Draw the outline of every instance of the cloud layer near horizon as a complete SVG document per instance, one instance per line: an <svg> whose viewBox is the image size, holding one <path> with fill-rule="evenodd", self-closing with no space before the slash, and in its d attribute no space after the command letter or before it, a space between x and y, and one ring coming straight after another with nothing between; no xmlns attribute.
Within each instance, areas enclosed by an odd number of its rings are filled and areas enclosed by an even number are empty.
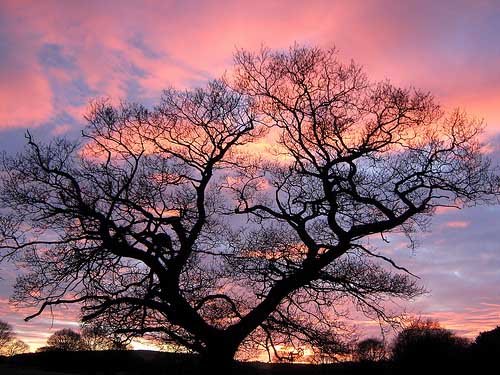
<svg viewBox="0 0 500 375"><path fill-rule="evenodd" d="M77 133L83 124L82 117L90 100L97 97L140 101L149 104L155 103L162 89L169 86L192 87L223 74L230 66L235 48L255 50L264 44L272 48L286 48L295 42L326 47L336 46L344 60L352 58L364 67L370 77L378 80L387 78L402 86L413 85L432 92L446 108L461 107L476 116L485 119L493 150L497 151L500 120L500 3L493 1L360 1L344 2L322 1L143 1L89 1L81 2L0 0L0 148L13 152L23 145L22 133L28 128L40 136ZM419 274L431 293L412 307L415 311L439 319L450 328L471 336L482 330L492 328L500 323L500 295L495 286L500 282L500 240L497 228L500 210L490 207L439 214L431 234L422 235L420 248L413 256L408 249L393 244L391 248L401 260ZM12 321L22 336L37 347L50 327L50 319L21 324L21 314L6 305L15 273L4 269L5 280L0 282L0 316ZM55 317L54 329L72 323L77 314L64 312Z"/></svg>

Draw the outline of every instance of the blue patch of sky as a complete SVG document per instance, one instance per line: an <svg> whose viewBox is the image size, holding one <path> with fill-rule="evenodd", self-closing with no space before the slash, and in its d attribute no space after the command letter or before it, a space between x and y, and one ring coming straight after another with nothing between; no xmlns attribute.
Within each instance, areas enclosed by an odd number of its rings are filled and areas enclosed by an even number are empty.
<svg viewBox="0 0 500 375"><path fill-rule="evenodd" d="M83 76L79 75L67 82L62 82L59 80L51 78L49 80L52 90L55 95L55 106L58 107L63 108L68 105L77 107L88 103L90 98L98 96L98 92L90 88Z"/></svg>
<svg viewBox="0 0 500 375"><path fill-rule="evenodd" d="M146 77L148 73L146 71L129 60L126 55L121 51L113 51L113 61L118 62L114 67L115 71L129 74L131 77L140 78Z"/></svg>
<svg viewBox="0 0 500 375"><path fill-rule="evenodd" d="M164 63L173 65L183 70L194 77L193 79L187 82L188 86L193 87L199 86L201 82L205 82L210 79L214 78L208 71L197 68L183 60L175 57L167 52L160 52L158 51L146 41L146 39L142 33L135 33L132 37L128 39L128 44L133 48L137 49L147 58L155 60L160 60Z"/></svg>
<svg viewBox="0 0 500 375"><path fill-rule="evenodd" d="M126 94L127 101L134 102L138 102L143 105L147 107L151 107L158 102L156 98L148 97L145 95L145 91L137 81L133 79L128 79L123 83Z"/></svg>
<svg viewBox="0 0 500 375"><path fill-rule="evenodd" d="M499 41L500 31L500 4L491 3L486 7L482 5L472 6L465 12L459 8L455 9L444 4L437 2L436 7L440 10L435 13L430 15L432 33L430 38L423 40L426 44L426 48L432 47L431 49L436 51L437 56L446 57L448 63L459 63L465 61L474 60L478 63L482 63L492 58L500 56L500 45Z"/></svg>
<svg viewBox="0 0 500 375"><path fill-rule="evenodd" d="M161 59L165 57L164 54L154 50L154 48L148 45L143 34L141 33L135 33L132 37L128 39L128 44L133 47L139 50L146 57L150 59Z"/></svg>
<svg viewBox="0 0 500 375"><path fill-rule="evenodd" d="M473 19L469 19L466 14L462 14L461 27L456 31L455 38L450 41L458 48L463 47L468 49L477 58L482 58L494 55L500 55L500 25L499 21L500 17L500 6L487 13L483 13Z"/></svg>
<svg viewBox="0 0 500 375"><path fill-rule="evenodd" d="M52 128L56 128L59 126L68 126L68 128L65 132L64 136L73 139L81 135L81 131L86 124L85 118L76 118L68 113L63 111L54 116L49 123L44 124L40 129L40 133L46 134L49 133ZM48 138L53 138L50 134Z"/></svg>
<svg viewBox="0 0 500 375"><path fill-rule="evenodd" d="M42 45L38 53L39 62L45 67L63 69L67 70L71 70L76 67L74 58L69 55L64 53L63 46L51 43L47 43Z"/></svg>
<svg viewBox="0 0 500 375"><path fill-rule="evenodd" d="M74 57L65 51L63 46L55 44L45 44L40 47L38 54L38 59L40 64L44 70L54 96L53 103L56 109L56 113L47 123L41 124L42 136L46 134L50 134L50 129L62 125L72 125L71 128L81 128L81 118L74 118L63 109L69 106L73 106L77 107L87 104L90 98L96 96L97 92L89 87L83 74L79 69L78 65ZM51 72L54 69L61 70L67 72L70 78L66 81L59 78Z"/></svg>
<svg viewBox="0 0 500 375"><path fill-rule="evenodd" d="M10 38L4 37L0 32L0 56L2 56L2 58L0 61L5 61L5 57L6 57L10 54L11 54L14 49L15 44L14 41L9 39Z"/></svg>
<svg viewBox="0 0 500 375"><path fill-rule="evenodd" d="M26 140L25 135L28 127L24 128L4 129L0 130L0 152L6 152L11 155L23 150L26 144Z"/></svg>
<svg viewBox="0 0 500 375"><path fill-rule="evenodd" d="M52 130L58 126L69 125L68 129L64 135L71 139L77 139L81 133L80 133L86 124L84 118L76 119L65 111L61 111L55 115L48 121L35 128L30 128L29 131L32 136L37 140L43 142L48 142L54 137ZM8 154L12 155L23 150L25 147L27 141L25 137L28 127L24 128L19 128L0 130L0 152L4 151Z"/></svg>

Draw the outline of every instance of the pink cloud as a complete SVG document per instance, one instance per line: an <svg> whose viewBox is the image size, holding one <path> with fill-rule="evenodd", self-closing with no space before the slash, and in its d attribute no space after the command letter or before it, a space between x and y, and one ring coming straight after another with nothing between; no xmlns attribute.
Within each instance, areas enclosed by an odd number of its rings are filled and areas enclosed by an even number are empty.
<svg viewBox="0 0 500 375"><path fill-rule="evenodd" d="M468 221L450 221L445 224L447 228L467 228L470 224L470 222Z"/></svg>
<svg viewBox="0 0 500 375"><path fill-rule="evenodd" d="M473 339L481 332L493 329L499 325L500 317L500 304L481 303L477 306L469 307L456 311L441 311L425 313L421 316L439 321L445 328L455 331L458 334Z"/></svg>
<svg viewBox="0 0 500 375"><path fill-rule="evenodd" d="M36 125L49 119L53 111L52 100L52 93L47 81L42 75L32 71L20 69L14 72L0 72L0 128L6 128L20 125L24 127Z"/></svg>
<svg viewBox="0 0 500 375"><path fill-rule="evenodd" d="M455 213L459 210L458 209L454 207L449 207L441 206L436 208L436 214L439 215L447 214L451 213Z"/></svg>
<svg viewBox="0 0 500 375"><path fill-rule="evenodd" d="M500 97L498 85L488 79L498 73L498 64L474 58L466 49L443 48L439 43L460 29L458 18L465 9L460 3L455 7L417 2L392 5L389 10L378 2L371 1L333 4L329 1L295 2L270 2L257 0L250 2L163 2L147 1L138 6L133 3L95 2L75 3L6 1L3 9L12 18L23 21L10 24L10 32L15 35L17 41L30 40L29 45L19 49L30 61L35 59L34 52L44 43L63 45L93 92L89 97L99 95L123 98L127 95L126 80L134 81L146 96L154 97L169 84L184 86L211 76L217 76L230 66L232 54L236 47L256 49L263 43L274 48L284 48L295 42L327 46L338 45L345 60L352 57L365 66L369 74L379 79L389 77L402 85L413 84L437 92L445 105L466 107L486 118L491 125L500 124L500 115L494 98ZM15 113L10 114L3 109L3 123L12 125L46 120L49 112L57 110L50 106L50 96L58 95L47 88L47 74L58 80L65 75L55 66L49 74L35 65L22 74L33 86L20 83L8 107L29 96L37 105L18 105ZM470 25L480 24L487 5L479 5L467 10ZM9 88L2 86L2 97L8 97ZM130 74L135 67L144 73L136 76ZM37 98L46 100L39 105ZM459 97L456 93L469 93Z"/></svg>

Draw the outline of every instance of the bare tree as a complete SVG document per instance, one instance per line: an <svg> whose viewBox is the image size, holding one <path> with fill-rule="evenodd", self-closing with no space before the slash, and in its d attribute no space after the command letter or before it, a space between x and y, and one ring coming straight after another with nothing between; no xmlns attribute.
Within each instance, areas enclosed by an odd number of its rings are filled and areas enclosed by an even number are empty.
<svg viewBox="0 0 500 375"><path fill-rule="evenodd" d="M446 366L459 362L464 359L464 357L470 344L469 340L458 336L451 331L440 326L437 321L417 319L413 321L398 334L393 343L392 352L392 359L399 364L408 365L419 368L427 366L432 367L440 363Z"/></svg>
<svg viewBox="0 0 500 375"><path fill-rule="evenodd" d="M422 292L409 271L367 245L366 238L395 232L409 234L425 223L436 207L480 203L497 195L498 179L481 153L480 124L457 112L445 118L429 94L396 88L387 83L371 84L355 64L339 64L333 51L294 47L288 52L237 53L234 77L230 80L210 82L206 88L183 92L172 89L165 91L160 105L150 110L135 104L112 105L107 102L94 102L87 118L89 125L78 143L60 139L43 146L29 135L26 151L15 157L4 156L1 171L3 178L0 187L0 249L4 257L19 259L29 270L18 281L13 300L40 306L29 320L55 304L82 303L82 321L113 328L119 334L156 336L159 340L202 354L208 365L228 365L238 349L265 347L270 353L280 344L302 349L304 344L334 356L346 348L342 333L349 333L343 307L347 302L374 318L391 319L382 306L387 298L413 298ZM275 142L278 158L257 157L251 145L267 131L269 142Z"/></svg>
<svg viewBox="0 0 500 375"><path fill-rule="evenodd" d="M231 82L235 88L251 98L276 140L273 152L275 159L239 169L238 184L231 187L238 202L237 213L251 214L261 229L250 240L261 253L253 268L242 267L249 272L249 279L260 278L266 285L266 298L260 307L267 303L275 309L261 326L275 319L284 327L294 327L294 333L302 331L288 322L301 323L293 312L336 306L335 299L346 295L353 298L355 305L364 312L384 320L388 318L382 301L388 296L413 297L419 292L412 280L400 274L394 275L379 267L382 262L407 275L412 273L373 246L375 234L386 243L391 235L406 235L413 247L415 231L426 228L437 207L457 207L497 201L499 185L498 175L482 152L479 138L482 128L482 122L471 118L458 109L446 116L430 94L413 88L403 89L395 87L388 82L371 83L355 63L343 64L337 60L336 51L294 46L289 51L275 52L264 49L258 54L241 51L236 55L236 78ZM293 239L289 243L300 246L278 246L267 239L274 230L283 239L282 225L292 230ZM240 259L246 262L253 257L245 254L251 246L243 246Z"/></svg>
<svg viewBox="0 0 500 375"><path fill-rule="evenodd" d="M13 338L14 337L12 329L12 326L6 322L0 320L0 349L4 348Z"/></svg>
<svg viewBox="0 0 500 375"><path fill-rule="evenodd" d="M29 352L30 349L28 344L21 340L16 338L14 338L8 342L4 347L0 348L0 354L7 356L13 356L19 354L23 354Z"/></svg>
<svg viewBox="0 0 500 375"><path fill-rule="evenodd" d="M87 347L92 351L104 350L108 350L110 345L111 340L107 336L105 330L101 329L98 327L84 327L81 332L81 337Z"/></svg>
<svg viewBox="0 0 500 375"><path fill-rule="evenodd" d="M84 326L81 332L81 338L84 343L85 347L89 350L95 351L106 350L128 350L129 346L125 339L123 340L112 332L108 332L107 330L100 326Z"/></svg>
<svg viewBox="0 0 500 375"><path fill-rule="evenodd" d="M375 338L367 338L357 343L356 348L354 354L354 359L358 361L365 362L372 362L381 361L387 358L387 351L384 343L382 340Z"/></svg>
<svg viewBox="0 0 500 375"><path fill-rule="evenodd" d="M86 344L79 333L74 331L70 329L61 329L50 336L47 340L47 350L52 351L81 351L90 349Z"/></svg>
<svg viewBox="0 0 500 375"><path fill-rule="evenodd" d="M29 346L21 340L16 338L11 325L8 323L0 320L0 355L11 356L13 355L25 353L29 351Z"/></svg>

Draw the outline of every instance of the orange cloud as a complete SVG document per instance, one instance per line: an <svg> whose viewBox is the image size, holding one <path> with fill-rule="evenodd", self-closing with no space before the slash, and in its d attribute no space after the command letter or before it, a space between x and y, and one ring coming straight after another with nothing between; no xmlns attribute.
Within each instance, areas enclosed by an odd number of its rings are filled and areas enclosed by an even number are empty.
<svg viewBox="0 0 500 375"><path fill-rule="evenodd" d="M459 311L441 311L423 314L423 316L435 320L439 321L441 325L456 332L456 333L472 339L476 337L480 332L493 329L500 324L500 304L488 303L482 303L477 306L469 307Z"/></svg>

